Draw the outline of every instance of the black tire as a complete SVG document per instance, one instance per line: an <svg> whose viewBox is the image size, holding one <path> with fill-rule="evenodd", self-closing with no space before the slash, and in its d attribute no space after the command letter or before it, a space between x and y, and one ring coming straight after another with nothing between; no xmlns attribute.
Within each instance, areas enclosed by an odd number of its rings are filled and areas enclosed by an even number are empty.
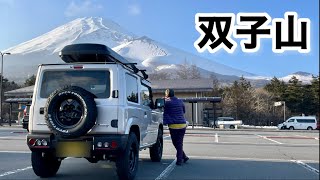
<svg viewBox="0 0 320 180"><path fill-rule="evenodd" d="M61 164L61 160L60 162L52 153L45 153L43 157L42 154L42 152L32 152L31 156L31 160L34 173L38 176L43 177L50 177L55 176Z"/></svg>
<svg viewBox="0 0 320 180"><path fill-rule="evenodd" d="M234 125L230 125L229 129L230 128L231 129L235 129L235 126Z"/></svg>
<svg viewBox="0 0 320 180"><path fill-rule="evenodd" d="M74 86L67 86L53 92L48 98L46 105L45 112L45 116L46 122L49 128L56 134L61 136L65 138L72 138L81 136L87 133L95 124L97 116L97 111L96 104L94 100L94 95L82 88Z"/></svg>
<svg viewBox="0 0 320 180"><path fill-rule="evenodd" d="M138 169L139 151L139 143L135 134L134 133L130 133L128 139L127 146L126 144L126 149L121 153L119 155L116 161L117 174L120 180L133 180L135 177Z"/></svg>
<svg viewBox="0 0 320 180"><path fill-rule="evenodd" d="M150 146L149 150L151 161L156 162L160 162L162 158L163 148L163 133L162 129L159 129L158 131L158 135L156 143L151 147Z"/></svg>
<svg viewBox="0 0 320 180"><path fill-rule="evenodd" d="M290 130L294 130L294 127L292 126L289 127Z"/></svg>
<svg viewBox="0 0 320 180"><path fill-rule="evenodd" d="M306 129L308 130L312 130L314 129L310 126Z"/></svg>

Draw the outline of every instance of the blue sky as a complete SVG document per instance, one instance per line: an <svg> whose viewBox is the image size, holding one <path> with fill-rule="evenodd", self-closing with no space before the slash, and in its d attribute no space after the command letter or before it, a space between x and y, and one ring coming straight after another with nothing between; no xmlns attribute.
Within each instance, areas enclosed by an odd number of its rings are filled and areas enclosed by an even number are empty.
<svg viewBox="0 0 320 180"><path fill-rule="evenodd" d="M156 1L144 0L126 0L122 1L104 0L34 0L30 1L16 0L0 0L0 51L36 37L76 18L81 17L102 17L111 19L135 34L141 36L146 35L153 39L192 53L238 69L264 76L275 76L280 77L294 72L301 71L309 72L318 75L319 69L319 0L313 0L213 0L192 0L186 1L160 0ZM233 54L229 54L222 49L214 54L208 52L200 53L194 48L194 42L199 38L200 34L195 28L194 18L196 13L217 13L262 12L266 12L273 18L283 18L286 11L294 11L298 13L299 17L305 18L309 18L311 22L311 51L307 54L301 54L297 52L287 52L280 54L273 53L271 39L262 39L260 50L255 53L243 53L240 47L239 40L234 39L238 43L238 47Z"/></svg>

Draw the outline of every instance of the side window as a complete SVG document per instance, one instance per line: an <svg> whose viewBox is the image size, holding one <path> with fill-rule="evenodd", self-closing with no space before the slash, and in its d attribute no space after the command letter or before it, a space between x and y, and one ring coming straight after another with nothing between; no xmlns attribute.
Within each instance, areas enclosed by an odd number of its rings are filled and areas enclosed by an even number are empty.
<svg viewBox="0 0 320 180"><path fill-rule="evenodd" d="M150 97L150 93L149 88L142 84L141 89L140 96L141 94L141 104L145 106L149 106L150 107L151 100Z"/></svg>
<svg viewBox="0 0 320 180"><path fill-rule="evenodd" d="M138 93L137 78L132 76L128 74L126 74L126 96L128 101L138 103Z"/></svg>
<svg viewBox="0 0 320 180"><path fill-rule="evenodd" d="M287 121L289 122L294 122L294 119L290 119L290 120Z"/></svg>

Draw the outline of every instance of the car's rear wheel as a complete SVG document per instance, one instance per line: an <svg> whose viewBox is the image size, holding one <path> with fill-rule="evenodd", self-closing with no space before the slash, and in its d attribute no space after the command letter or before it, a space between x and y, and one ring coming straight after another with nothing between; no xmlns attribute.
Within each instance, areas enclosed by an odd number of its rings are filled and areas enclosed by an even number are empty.
<svg viewBox="0 0 320 180"><path fill-rule="evenodd" d="M135 177L138 169L139 151L139 143L135 134L131 132L129 135L127 144L125 150L119 154L119 156L116 161L117 174L120 180L133 180Z"/></svg>
<svg viewBox="0 0 320 180"><path fill-rule="evenodd" d="M230 125L230 129L235 129L235 126L234 125Z"/></svg>
<svg viewBox="0 0 320 180"><path fill-rule="evenodd" d="M313 128L309 126L307 129L308 130L313 130Z"/></svg>
<svg viewBox="0 0 320 180"><path fill-rule="evenodd" d="M61 164L61 160L60 162L52 153L32 152L31 156L31 160L34 173L38 176L43 177L50 177L55 176Z"/></svg>

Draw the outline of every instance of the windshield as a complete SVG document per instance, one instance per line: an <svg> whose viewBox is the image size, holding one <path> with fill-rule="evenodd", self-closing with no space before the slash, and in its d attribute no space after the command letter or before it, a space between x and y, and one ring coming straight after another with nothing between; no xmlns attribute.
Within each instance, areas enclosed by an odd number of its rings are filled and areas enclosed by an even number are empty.
<svg viewBox="0 0 320 180"><path fill-rule="evenodd" d="M41 87L40 98L47 98L51 93L57 89L62 87L71 85L72 86L78 86L92 93L98 98L108 98L110 95L110 72L105 70L96 70L92 71L88 70L76 71L67 71L48 71L44 72L42 80Z"/></svg>

